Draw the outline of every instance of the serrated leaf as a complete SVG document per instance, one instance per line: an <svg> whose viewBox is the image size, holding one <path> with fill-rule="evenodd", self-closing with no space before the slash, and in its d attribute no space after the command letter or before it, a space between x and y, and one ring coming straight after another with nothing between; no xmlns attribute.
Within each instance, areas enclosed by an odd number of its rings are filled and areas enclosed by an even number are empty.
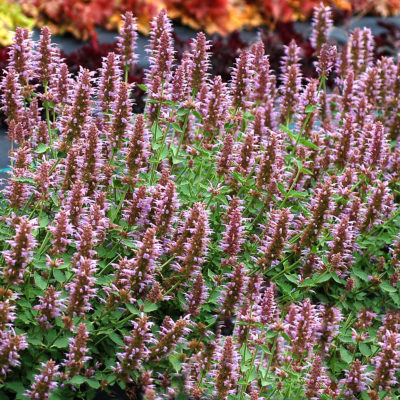
<svg viewBox="0 0 400 400"><path fill-rule="evenodd" d="M60 283L64 283L66 281L66 277L64 273L61 271L57 269L54 269L53 272L54 278Z"/></svg>
<svg viewBox="0 0 400 400"><path fill-rule="evenodd" d="M336 272L331 272L331 274L330 274L333 280L338 283L341 284L345 283L344 282L344 280L340 279Z"/></svg>
<svg viewBox="0 0 400 400"><path fill-rule="evenodd" d="M37 334L34 336L28 336L27 340L28 342L29 343L36 346L42 346L43 344L41 335L39 336L38 337Z"/></svg>
<svg viewBox="0 0 400 400"><path fill-rule="evenodd" d="M313 281L312 282L312 278L306 278L304 281L299 284L298 283L298 287L306 287L312 285Z"/></svg>
<svg viewBox="0 0 400 400"><path fill-rule="evenodd" d="M385 281L379 285L381 289L387 292L394 293L398 290L392 286L389 282Z"/></svg>
<svg viewBox="0 0 400 400"><path fill-rule="evenodd" d="M27 184L36 185L36 181L32 178L28 177L12 177L12 180L16 182L26 183Z"/></svg>
<svg viewBox="0 0 400 400"><path fill-rule="evenodd" d="M342 347L340 349L340 353L342 360L349 364L351 363L353 358L352 355L346 348Z"/></svg>
<svg viewBox="0 0 400 400"><path fill-rule="evenodd" d="M322 283L327 281L331 278L331 274L326 272L325 273L318 275L317 276L313 281L315 283Z"/></svg>
<svg viewBox="0 0 400 400"><path fill-rule="evenodd" d="M179 373L182 367L182 363L180 359L179 354L172 354L172 355L168 357L168 359L170 363L173 367L176 373Z"/></svg>
<svg viewBox="0 0 400 400"><path fill-rule="evenodd" d="M113 280L114 278L111 276L99 276L97 279L96 283L99 285L104 286L109 286L109 285Z"/></svg>
<svg viewBox="0 0 400 400"><path fill-rule="evenodd" d="M52 346L53 347L61 348L65 348L68 347L69 343L69 338L67 337L62 337L57 339Z"/></svg>
<svg viewBox="0 0 400 400"><path fill-rule="evenodd" d="M245 344L241 347L240 352L240 353L242 357L242 362L246 362L252 360L252 353L249 348L248 348L246 344Z"/></svg>
<svg viewBox="0 0 400 400"><path fill-rule="evenodd" d="M301 198L308 197L308 193L304 192L294 191L296 190L291 190L289 193L289 197Z"/></svg>
<svg viewBox="0 0 400 400"><path fill-rule="evenodd" d="M372 353L370 348L366 343L362 343L362 341L359 345L360 352L366 357L369 357Z"/></svg>
<svg viewBox="0 0 400 400"><path fill-rule="evenodd" d="M298 276L291 275L287 274L284 274L286 278L286 279L295 284L297 284L298 280Z"/></svg>
<svg viewBox="0 0 400 400"><path fill-rule="evenodd" d="M133 240L129 239L123 239L122 242L124 244L128 247L133 249L137 249L137 245L136 244Z"/></svg>
<svg viewBox="0 0 400 400"><path fill-rule="evenodd" d="M308 175L313 175L312 171L308 169L303 167L302 169L301 167L301 172Z"/></svg>
<svg viewBox="0 0 400 400"><path fill-rule="evenodd" d="M361 270L357 268L353 268L352 271L357 277L364 281L368 281L368 274Z"/></svg>
<svg viewBox="0 0 400 400"><path fill-rule="evenodd" d="M281 131L289 134L290 135L295 135L295 133L287 127L285 125L281 125L280 128Z"/></svg>
<svg viewBox="0 0 400 400"><path fill-rule="evenodd" d="M43 290L45 290L47 286L47 281L40 275L36 272L34 274L34 278L36 286Z"/></svg>
<svg viewBox="0 0 400 400"><path fill-rule="evenodd" d="M319 147L312 142L302 137L300 137L298 141L298 143L302 145L311 149L319 150Z"/></svg>
<svg viewBox="0 0 400 400"><path fill-rule="evenodd" d="M120 336L114 332L111 332L108 336L113 342L120 346L123 346L124 344L124 343Z"/></svg>

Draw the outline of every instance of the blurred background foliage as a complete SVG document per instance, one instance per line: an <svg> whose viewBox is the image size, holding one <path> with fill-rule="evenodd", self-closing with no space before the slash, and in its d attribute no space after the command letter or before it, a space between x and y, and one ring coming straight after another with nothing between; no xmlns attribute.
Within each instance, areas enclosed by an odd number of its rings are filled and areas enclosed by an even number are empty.
<svg viewBox="0 0 400 400"><path fill-rule="evenodd" d="M265 25L275 29L277 23L285 23L308 19L311 15L313 8L319 4L321 0L181 0L18 0L0 0L0 44L4 46L10 44L10 35L9 31L18 26L30 27L34 25L40 27L46 25L50 26L53 34L61 34L70 33L75 37L82 40L96 39L96 25L109 30L117 30L120 23L120 14L131 10L138 19L139 30L146 35L149 30L149 22L162 8L166 8L169 16L182 24L197 30L203 30L209 34L218 33L224 35L237 30ZM382 16L397 15L400 10L400 0L327 0L323 3L332 7L336 20L343 20L351 16L368 14Z"/></svg>

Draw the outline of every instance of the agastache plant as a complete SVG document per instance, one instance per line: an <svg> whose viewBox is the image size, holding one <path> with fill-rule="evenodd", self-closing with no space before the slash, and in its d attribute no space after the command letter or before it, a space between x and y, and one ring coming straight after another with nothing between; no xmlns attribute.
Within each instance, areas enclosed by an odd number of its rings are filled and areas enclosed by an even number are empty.
<svg viewBox="0 0 400 400"><path fill-rule="evenodd" d="M179 55L174 51L172 23L164 9L150 23L149 64L143 85L137 86L129 78L138 58L135 53L138 17L129 12L121 17L121 35L96 72L83 68L71 75L46 26L36 43L29 32L18 28L9 55L10 60L0 84L1 107L11 143L9 172L3 178L0 204L0 394L5 398L94 399L102 389L112 397L118 389L131 398L162 399L322 399L399 399L400 269L399 220L400 135L400 69L397 62L387 57L374 61L370 30L354 29L345 47L328 38L332 12L322 4L315 9L310 51L316 59L311 80L303 72L305 47L293 41L286 46L278 71L262 37L234 56L231 79L212 74L210 42L202 32ZM140 89L147 99L143 112L135 114L134 93Z"/></svg>

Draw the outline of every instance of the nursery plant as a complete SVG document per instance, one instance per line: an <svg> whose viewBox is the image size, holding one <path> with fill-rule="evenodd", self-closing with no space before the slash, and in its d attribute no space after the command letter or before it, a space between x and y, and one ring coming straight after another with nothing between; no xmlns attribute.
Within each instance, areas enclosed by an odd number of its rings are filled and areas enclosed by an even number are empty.
<svg viewBox="0 0 400 400"><path fill-rule="evenodd" d="M400 260L399 213L400 133L400 67L390 58L373 59L373 38L368 28L351 32L348 46L339 49L327 43L327 32L332 24L329 7L315 9L311 41L316 56L315 79L301 76L299 48L293 40L286 48L278 70L273 71L261 40L240 52L228 83L209 73L211 53L205 35L200 32L178 64L174 57L171 23L163 9L152 22L148 51L150 64L140 88L147 93L144 113L134 114L129 71L135 64L136 21L131 13L125 13L117 47L105 57L97 73L83 68L73 78L45 26L35 44L28 30L17 28L9 54L9 63L1 83L2 106L12 147L10 177L4 181L0 205L0 399L93 399L100 390L108 392L119 386L131 399L399 399L400 317L399 272ZM327 78L334 82L333 90L326 87Z"/></svg>

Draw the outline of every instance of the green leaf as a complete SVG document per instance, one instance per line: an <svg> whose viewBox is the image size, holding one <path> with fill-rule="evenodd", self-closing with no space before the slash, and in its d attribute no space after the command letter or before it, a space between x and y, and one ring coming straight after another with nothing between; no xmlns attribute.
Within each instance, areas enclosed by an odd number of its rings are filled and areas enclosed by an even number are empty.
<svg viewBox="0 0 400 400"><path fill-rule="evenodd" d="M302 145L311 149L319 150L319 147L313 143L306 139L302 137L300 137L298 141L298 143Z"/></svg>
<svg viewBox="0 0 400 400"><path fill-rule="evenodd" d="M77 375L73 377L72 378L69 382L72 385L80 385L86 382L87 378L86 378L82 376Z"/></svg>
<svg viewBox="0 0 400 400"><path fill-rule="evenodd" d="M172 126L174 130L179 132L183 132L182 128L180 127L178 123L174 122L173 124L172 122Z"/></svg>
<svg viewBox="0 0 400 400"><path fill-rule="evenodd" d="M144 311L147 313L154 311L158 309L158 304L154 303L153 303L146 301L144 304Z"/></svg>
<svg viewBox="0 0 400 400"><path fill-rule="evenodd" d="M34 278L36 286L43 290L45 290L47 286L47 281L40 275L36 272L34 274Z"/></svg>
<svg viewBox="0 0 400 400"><path fill-rule="evenodd" d="M50 101L44 101L43 104L44 107L47 108L54 108L55 106L54 102Z"/></svg>
<svg viewBox="0 0 400 400"><path fill-rule="evenodd" d="M310 175L312 176L313 174L314 173L310 170L303 167L302 169L301 167L301 172L305 174Z"/></svg>
<svg viewBox="0 0 400 400"><path fill-rule="evenodd" d="M285 125L281 125L280 128L281 131L289 134L290 135L295 135L295 133L287 127Z"/></svg>
<svg viewBox="0 0 400 400"><path fill-rule="evenodd" d="M179 373L182 367L182 363L179 354L177 354L175 353L168 357L168 359L170 363L174 369L176 373Z"/></svg>
<svg viewBox="0 0 400 400"><path fill-rule="evenodd" d="M384 291L393 293L397 291L389 282L385 281L379 285L382 290Z"/></svg>
<svg viewBox="0 0 400 400"><path fill-rule="evenodd" d="M21 381L14 381L10 382L6 382L5 384L5 387L15 393L20 394L24 392L25 390L25 389Z"/></svg>
<svg viewBox="0 0 400 400"><path fill-rule="evenodd" d="M57 339L52 346L53 347L61 348L65 348L68 347L69 343L69 338L67 337L62 337Z"/></svg>
<svg viewBox="0 0 400 400"><path fill-rule="evenodd" d="M294 132L283 125L281 125L280 129L284 132L288 134L289 136L300 144L306 147L313 149L319 150L319 147L317 146L313 143L301 136L299 138L299 135Z"/></svg>
<svg viewBox="0 0 400 400"><path fill-rule="evenodd" d="M55 206L58 206L58 201L59 201L57 196L55 194L51 194L50 197L52 200Z"/></svg>
<svg viewBox="0 0 400 400"><path fill-rule="evenodd" d="M60 283L64 283L66 281L66 277L64 273L61 271L57 269L54 269L53 272L54 278Z"/></svg>
<svg viewBox="0 0 400 400"><path fill-rule="evenodd" d="M292 189L289 193L289 197L300 198L308 197L309 194L306 192L301 192L293 190Z"/></svg>
<svg viewBox="0 0 400 400"><path fill-rule="evenodd" d="M36 181L32 178L28 177L12 177L12 180L16 182L26 183L27 184L36 185Z"/></svg>
<svg viewBox="0 0 400 400"><path fill-rule="evenodd" d="M288 280L293 283L296 284L297 284L298 280L298 276L286 274L284 274L287 279Z"/></svg>
<svg viewBox="0 0 400 400"><path fill-rule="evenodd" d="M47 152L50 148L49 146L43 143L39 143L35 152L38 154L41 154Z"/></svg>
<svg viewBox="0 0 400 400"><path fill-rule="evenodd" d="M351 353L344 347L341 347L340 350L340 354L342 359L348 364L350 364L351 363L353 358Z"/></svg>
<svg viewBox="0 0 400 400"><path fill-rule="evenodd" d="M364 281L368 281L368 274L361 270L353 267L352 272L359 278Z"/></svg>
<svg viewBox="0 0 400 400"><path fill-rule="evenodd" d="M303 166L303 162L302 161L297 159L298 158L294 158L294 159L299 170L301 170Z"/></svg>
<svg viewBox="0 0 400 400"><path fill-rule="evenodd" d="M42 335L40 334L38 335L37 333L33 335L35 336L28 336L27 340L28 342L29 343L36 346L43 346L42 337Z"/></svg>
<svg viewBox="0 0 400 400"><path fill-rule="evenodd" d="M305 113L310 113L314 112L317 108L317 106L315 105L307 105L305 109Z"/></svg>
<svg viewBox="0 0 400 400"><path fill-rule="evenodd" d="M147 86L146 86L143 84L137 84L136 86L142 90L142 91L147 92L148 90Z"/></svg>
<svg viewBox="0 0 400 400"><path fill-rule="evenodd" d="M98 389L100 387L100 383L95 379L93 379L87 378L86 381L88 385L94 389Z"/></svg>
<svg viewBox="0 0 400 400"><path fill-rule="evenodd" d="M163 136L163 132L159 125L154 122L154 123L151 128L151 132L153 133L155 139L157 140L162 138Z"/></svg>
<svg viewBox="0 0 400 400"><path fill-rule="evenodd" d="M41 228L43 228L47 226L49 222L49 217L45 214L43 215L41 215L39 219L40 227Z"/></svg>
<svg viewBox="0 0 400 400"><path fill-rule="evenodd" d="M111 332L108 336L113 342L120 346L123 346L124 344L123 340L121 339L119 335L114 332Z"/></svg>
<svg viewBox="0 0 400 400"><path fill-rule="evenodd" d="M168 147L164 145L159 155L159 159L161 160L165 159L168 155Z"/></svg>
<svg viewBox="0 0 400 400"><path fill-rule="evenodd" d="M304 281L299 284L298 283L298 287L307 287L313 284L312 278L306 278Z"/></svg>
<svg viewBox="0 0 400 400"><path fill-rule="evenodd" d="M177 115L179 116L183 116L189 113L189 110L188 110L184 108L179 108L177 111Z"/></svg>
<svg viewBox="0 0 400 400"><path fill-rule="evenodd" d="M325 272L325 273L317 275L318 276L314 279L313 280L314 283L322 283L327 281L331 278L331 274L329 272Z"/></svg>
<svg viewBox="0 0 400 400"><path fill-rule="evenodd" d="M120 241L128 247L136 250L137 249L137 245L136 244L133 240L129 239L122 239L124 240Z"/></svg>
<svg viewBox="0 0 400 400"><path fill-rule="evenodd" d="M362 343L362 341L359 345L360 352L366 357L369 357L372 353L370 348L366 343Z"/></svg>
<svg viewBox="0 0 400 400"><path fill-rule="evenodd" d="M252 353L249 348L248 348L246 344L245 344L241 347L240 352L240 353L242 357L242 361L246 363L248 361L252 360Z"/></svg>
<svg viewBox="0 0 400 400"><path fill-rule="evenodd" d="M278 187L278 188L282 194L286 196L287 195L287 191L286 193L284 185L280 182L277 183Z"/></svg>
<svg viewBox="0 0 400 400"><path fill-rule="evenodd" d="M185 159L184 158L174 157L173 156L172 161L175 166L175 164L179 164L185 161Z"/></svg>
<svg viewBox="0 0 400 400"><path fill-rule="evenodd" d="M126 307L130 313L135 315L140 314L140 310L133 306L132 304L128 303L127 302Z"/></svg>
<svg viewBox="0 0 400 400"><path fill-rule="evenodd" d="M200 113L196 110L192 110L192 114L195 116L196 116L197 119L201 120L203 119Z"/></svg>

